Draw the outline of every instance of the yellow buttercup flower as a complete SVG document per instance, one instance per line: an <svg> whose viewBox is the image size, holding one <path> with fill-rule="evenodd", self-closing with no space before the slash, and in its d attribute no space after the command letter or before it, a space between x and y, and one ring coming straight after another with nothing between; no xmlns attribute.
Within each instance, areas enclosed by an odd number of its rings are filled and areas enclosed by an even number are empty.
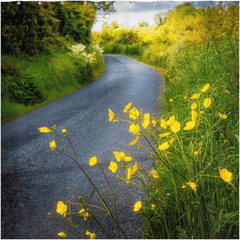
<svg viewBox="0 0 240 240"><path fill-rule="evenodd" d="M190 186L196 193L197 190L197 185L195 183L191 182L187 182L186 184Z"/></svg>
<svg viewBox="0 0 240 240"><path fill-rule="evenodd" d="M133 160L134 159L130 156L125 156L124 161L125 162L129 162Z"/></svg>
<svg viewBox="0 0 240 240"><path fill-rule="evenodd" d="M196 121L198 115L196 111L194 109L193 111L192 109L191 114L192 121Z"/></svg>
<svg viewBox="0 0 240 240"><path fill-rule="evenodd" d="M165 137L171 134L171 132L165 132L167 133L163 133L158 136L160 137Z"/></svg>
<svg viewBox="0 0 240 240"><path fill-rule="evenodd" d="M162 144L158 146L158 150L165 150L169 148L169 144L167 140L166 142L165 142Z"/></svg>
<svg viewBox="0 0 240 240"><path fill-rule="evenodd" d="M136 119L137 119L139 115L139 112L135 107L129 111L129 117L135 120Z"/></svg>
<svg viewBox="0 0 240 240"><path fill-rule="evenodd" d="M119 162L123 162L125 157L125 156L124 152L120 152L114 151L113 153L115 156L117 161Z"/></svg>
<svg viewBox="0 0 240 240"><path fill-rule="evenodd" d="M189 98L192 99L194 100L199 98L201 93L197 94L195 94L191 97Z"/></svg>
<svg viewBox="0 0 240 240"><path fill-rule="evenodd" d="M155 204L151 204L151 209L154 210L155 210L156 206Z"/></svg>
<svg viewBox="0 0 240 240"><path fill-rule="evenodd" d="M112 110L110 109L108 109L109 113L109 122L111 122L114 117L114 114Z"/></svg>
<svg viewBox="0 0 240 240"><path fill-rule="evenodd" d="M147 113L146 114L145 113L143 117L143 121L142 125L145 130L149 125L150 123L150 115L151 114Z"/></svg>
<svg viewBox="0 0 240 240"><path fill-rule="evenodd" d="M224 169L220 170L220 176L223 180L227 182L231 182L232 180L232 173L230 172L226 169Z"/></svg>
<svg viewBox="0 0 240 240"><path fill-rule="evenodd" d="M192 130L195 126L195 121L190 121L186 123L186 126L182 129L185 130Z"/></svg>
<svg viewBox="0 0 240 240"><path fill-rule="evenodd" d="M158 172L154 170L153 169L150 173L152 174L153 178L159 178Z"/></svg>
<svg viewBox="0 0 240 240"><path fill-rule="evenodd" d="M67 205L63 203L65 202L60 201L58 201L57 205L56 212L62 215L63 215L64 218L67 214Z"/></svg>
<svg viewBox="0 0 240 240"><path fill-rule="evenodd" d="M63 238L66 238L67 237L65 233L63 232L59 232L58 235L59 236Z"/></svg>
<svg viewBox="0 0 240 240"><path fill-rule="evenodd" d="M196 103L192 103L191 105L191 109L194 110L197 108L197 104Z"/></svg>
<svg viewBox="0 0 240 240"><path fill-rule="evenodd" d="M90 166L94 166L97 162L97 157L96 156L92 156L94 157L90 158L89 163Z"/></svg>
<svg viewBox="0 0 240 240"><path fill-rule="evenodd" d="M136 172L138 168L137 167L137 162L135 162L135 165L131 168L132 167L128 167L127 178L129 181L130 179L131 178L134 173L135 175L135 171Z"/></svg>
<svg viewBox="0 0 240 240"><path fill-rule="evenodd" d="M127 113L132 104L132 102L128 103L125 107L123 111L125 113Z"/></svg>
<svg viewBox="0 0 240 240"><path fill-rule="evenodd" d="M203 104L204 107L207 108L211 105L211 98L205 98Z"/></svg>
<svg viewBox="0 0 240 240"><path fill-rule="evenodd" d="M133 212L134 211L135 212L138 212L142 207L142 202L141 201L137 201L134 206Z"/></svg>
<svg viewBox="0 0 240 240"><path fill-rule="evenodd" d="M203 115L204 113L204 111L200 111L200 115Z"/></svg>
<svg viewBox="0 0 240 240"><path fill-rule="evenodd" d="M79 216L84 216L84 221L88 220L86 219L91 215L88 213L88 209L82 209L77 213L81 215Z"/></svg>
<svg viewBox="0 0 240 240"><path fill-rule="evenodd" d="M167 124L168 126L172 124L175 120L175 115L171 116L167 122Z"/></svg>
<svg viewBox="0 0 240 240"><path fill-rule="evenodd" d="M184 185L183 184L182 189L185 189L187 187Z"/></svg>
<svg viewBox="0 0 240 240"><path fill-rule="evenodd" d="M50 144L50 146L52 149L52 151L55 150L56 146L56 143L54 139Z"/></svg>
<svg viewBox="0 0 240 240"><path fill-rule="evenodd" d="M133 145L136 144L137 140L138 141L139 136L137 136L135 140L130 143L129 145Z"/></svg>
<svg viewBox="0 0 240 240"><path fill-rule="evenodd" d="M157 120L154 116L154 114L152 114L152 123L154 128L157 123Z"/></svg>
<svg viewBox="0 0 240 240"><path fill-rule="evenodd" d="M205 92L209 89L210 85L209 83L205 85L201 91L204 92Z"/></svg>
<svg viewBox="0 0 240 240"><path fill-rule="evenodd" d="M63 134L66 134L67 132L66 128L65 130L64 128L62 131Z"/></svg>
<svg viewBox="0 0 240 240"><path fill-rule="evenodd" d="M180 127L181 127L180 123L177 121L173 121L170 126L171 130L172 130L172 132L176 133L180 131Z"/></svg>
<svg viewBox="0 0 240 240"><path fill-rule="evenodd" d="M94 233L92 233L87 230L86 233L86 235L90 236L90 239L96 239L96 234Z"/></svg>
<svg viewBox="0 0 240 240"><path fill-rule="evenodd" d="M117 163L116 163L112 161L111 160L109 167L110 170L114 173L115 173L118 167Z"/></svg>
<svg viewBox="0 0 240 240"><path fill-rule="evenodd" d="M39 128L38 130L43 133L48 133L52 131L50 129L46 127L41 127L43 128Z"/></svg>
<svg viewBox="0 0 240 240"><path fill-rule="evenodd" d="M131 132L135 135L136 134L140 131L140 128L138 124L132 123L129 127L129 132Z"/></svg>
<svg viewBox="0 0 240 240"><path fill-rule="evenodd" d="M195 156L199 154L198 153L200 152L196 151L194 153Z"/></svg>
<svg viewBox="0 0 240 240"><path fill-rule="evenodd" d="M173 99L170 99L169 101L170 103L173 102Z"/></svg>
<svg viewBox="0 0 240 240"><path fill-rule="evenodd" d="M160 126L164 129L166 129L168 125L167 126L167 122L163 119L160 119Z"/></svg>
<svg viewBox="0 0 240 240"><path fill-rule="evenodd" d="M218 116L223 119L226 119L227 117L227 115L220 113L218 113Z"/></svg>

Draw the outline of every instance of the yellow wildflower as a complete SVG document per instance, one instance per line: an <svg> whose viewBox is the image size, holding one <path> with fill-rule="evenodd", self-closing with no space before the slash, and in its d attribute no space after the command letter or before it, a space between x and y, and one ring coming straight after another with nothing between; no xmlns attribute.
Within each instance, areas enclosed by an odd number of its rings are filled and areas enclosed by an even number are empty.
<svg viewBox="0 0 240 240"><path fill-rule="evenodd" d="M137 140L138 141L139 136L137 136L135 140L130 143L129 145L133 145L136 144Z"/></svg>
<svg viewBox="0 0 240 240"><path fill-rule="evenodd" d="M163 144L159 145L158 150L165 150L169 148L169 144L168 141L164 142Z"/></svg>
<svg viewBox="0 0 240 240"><path fill-rule="evenodd" d="M168 141L171 145L174 141L174 139L173 138L169 138Z"/></svg>
<svg viewBox="0 0 240 240"><path fill-rule="evenodd" d="M211 105L211 98L205 98L203 104L204 107L207 108Z"/></svg>
<svg viewBox="0 0 240 240"><path fill-rule="evenodd" d="M128 103L125 107L123 111L125 113L127 113L129 108L131 107L132 103L131 101L130 103Z"/></svg>
<svg viewBox="0 0 240 240"><path fill-rule="evenodd" d="M200 152L196 151L194 153L195 156L199 154L198 153Z"/></svg>
<svg viewBox="0 0 240 240"><path fill-rule="evenodd" d="M171 134L171 132L165 132L167 133L163 133L158 136L160 137L165 137Z"/></svg>
<svg viewBox="0 0 240 240"><path fill-rule="evenodd" d="M195 121L190 121L186 123L186 126L182 129L185 130L192 130L195 126Z"/></svg>
<svg viewBox="0 0 240 240"><path fill-rule="evenodd" d="M125 157L125 156L124 152L120 152L114 151L113 153L115 156L117 161L119 162L123 162Z"/></svg>
<svg viewBox="0 0 240 240"><path fill-rule="evenodd" d="M183 184L182 189L185 189L187 187L184 185Z"/></svg>
<svg viewBox="0 0 240 240"><path fill-rule="evenodd" d="M54 139L50 144L50 146L52 149L52 151L55 150L56 146L56 143Z"/></svg>
<svg viewBox="0 0 240 240"><path fill-rule="evenodd" d="M226 119L227 117L227 115L220 113L218 113L218 116L223 119Z"/></svg>
<svg viewBox="0 0 240 240"><path fill-rule="evenodd" d="M66 134L67 132L66 128L65 130L64 128L62 131L63 134Z"/></svg>
<svg viewBox="0 0 240 240"><path fill-rule="evenodd" d="M141 201L137 201L134 206L134 212L138 212L142 207L142 205Z"/></svg>
<svg viewBox="0 0 240 240"><path fill-rule="evenodd" d="M134 159L130 156L127 156L124 158L124 162L129 162L133 160Z"/></svg>
<svg viewBox="0 0 240 240"><path fill-rule="evenodd" d="M191 114L192 121L196 121L198 115L196 111L194 109L193 111L192 109Z"/></svg>
<svg viewBox="0 0 240 240"><path fill-rule="evenodd" d="M154 170L153 169L150 173L152 174L153 178L159 178L158 172Z"/></svg>
<svg viewBox="0 0 240 240"><path fill-rule="evenodd" d="M220 177L225 181L227 182L231 182L232 178L232 173L230 172L226 169L221 169L219 173L220 173Z"/></svg>
<svg viewBox="0 0 240 240"><path fill-rule="evenodd" d="M96 156L92 156L94 157L90 158L89 163L90 166L94 166L97 162L97 157Z"/></svg>
<svg viewBox="0 0 240 240"><path fill-rule="evenodd" d="M151 209L154 210L155 210L156 206L155 204L151 204Z"/></svg>
<svg viewBox="0 0 240 240"><path fill-rule="evenodd" d="M197 94L195 94L191 97L189 98L192 99L194 100L199 98L201 93Z"/></svg>
<svg viewBox="0 0 240 240"><path fill-rule="evenodd" d="M63 238L66 238L67 237L65 233L63 232L59 232L58 235L59 236Z"/></svg>
<svg viewBox="0 0 240 240"><path fill-rule="evenodd" d="M167 123L164 119L160 119L160 124L163 129L166 129L168 125L167 124Z"/></svg>
<svg viewBox="0 0 240 240"><path fill-rule="evenodd" d="M154 128L157 123L157 119L154 117L154 113L152 116L152 123Z"/></svg>
<svg viewBox="0 0 240 240"><path fill-rule="evenodd" d="M77 213L81 215L79 216L84 216L84 221L88 220L86 219L91 215L88 213L88 209L82 209Z"/></svg>
<svg viewBox="0 0 240 240"><path fill-rule="evenodd" d="M112 161L111 160L109 167L110 170L114 173L115 173L118 167L117 163L116 163Z"/></svg>
<svg viewBox="0 0 240 240"><path fill-rule="evenodd" d="M131 132L135 135L136 134L140 131L140 128L138 124L132 123L129 127L129 132Z"/></svg>
<svg viewBox="0 0 240 240"><path fill-rule="evenodd" d="M191 182L187 182L186 184L190 186L196 193L197 190L197 185L195 183Z"/></svg>
<svg viewBox="0 0 240 240"><path fill-rule="evenodd" d="M87 233L85 234L90 236L90 239L96 239L96 234L94 233L92 233L87 230L86 232Z"/></svg>
<svg viewBox="0 0 240 240"><path fill-rule="evenodd" d="M200 111L200 115L203 115L204 113L204 111Z"/></svg>
<svg viewBox="0 0 240 240"><path fill-rule="evenodd" d="M149 113L145 113L147 114L144 114L143 118L143 122L142 125L145 130L149 125L150 121L150 117Z"/></svg>
<svg viewBox="0 0 240 240"><path fill-rule="evenodd" d="M113 119L113 123L117 123L117 122L116 118L114 121Z"/></svg>
<svg viewBox="0 0 240 240"><path fill-rule="evenodd" d="M129 117L135 120L136 119L137 119L139 115L139 112L135 107L129 111Z"/></svg>
<svg viewBox="0 0 240 240"><path fill-rule="evenodd" d="M172 130L172 132L176 133L180 131L180 127L181 127L180 123L177 121L173 121L170 126L171 130Z"/></svg>
<svg viewBox="0 0 240 240"><path fill-rule="evenodd" d="M209 89L210 85L209 83L205 85L201 91L204 92L205 92Z"/></svg>
<svg viewBox="0 0 240 240"><path fill-rule="evenodd" d="M173 102L173 99L170 99L169 101L170 103Z"/></svg>
<svg viewBox="0 0 240 240"><path fill-rule="evenodd" d="M112 110L111 109L107 109L109 110L109 122L111 122L114 117L114 114Z"/></svg>
<svg viewBox="0 0 240 240"><path fill-rule="evenodd" d="M137 162L135 162L135 165L131 168L132 167L128 167L127 179L130 180L130 178L131 178L134 173L135 175L136 170L137 172L138 167L137 166Z"/></svg>
<svg viewBox="0 0 240 240"><path fill-rule="evenodd" d="M197 108L197 104L196 103L192 103L191 105L191 109L194 110Z"/></svg>
<svg viewBox="0 0 240 240"><path fill-rule="evenodd" d="M175 115L171 116L167 122L167 124L168 126L172 124L175 120Z"/></svg>
<svg viewBox="0 0 240 240"><path fill-rule="evenodd" d="M50 129L46 127L41 127L43 128L39 128L38 130L43 133L48 133L52 131Z"/></svg>
<svg viewBox="0 0 240 240"><path fill-rule="evenodd" d="M58 201L57 205L56 212L62 215L63 215L64 218L67 214L67 205L63 203L65 202L60 201Z"/></svg>

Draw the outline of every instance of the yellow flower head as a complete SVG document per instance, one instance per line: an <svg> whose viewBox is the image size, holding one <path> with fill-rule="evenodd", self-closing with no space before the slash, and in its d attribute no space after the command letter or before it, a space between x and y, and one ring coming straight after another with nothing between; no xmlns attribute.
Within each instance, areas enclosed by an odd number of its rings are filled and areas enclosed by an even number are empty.
<svg viewBox="0 0 240 240"><path fill-rule="evenodd" d="M93 157L89 159L89 164L90 166L94 166L97 162L97 158L98 157L94 156Z"/></svg>
<svg viewBox="0 0 240 240"><path fill-rule="evenodd" d="M223 119L226 119L227 117L227 115L220 113L218 113L218 116Z"/></svg>
<svg viewBox="0 0 240 240"><path fill-rule="evenodd" d="M165 132L167 133L163 133L158 136L160 137L166 137L172 133L170 132Z"/></svg>
<svg viewBox="0 0 240 240"><path fill-rule="evenodd" d="M143 121L142 125L145 130L149 125L150 123L150 115L151 114L147 113L146 114L145 113L143 117Z"/></svg>
<svg viewBox="0 0 240 240"><path fill-rule="evenodd" d="M84 216L84 221L88 220L86 219L91 215L88 213L88 209L82 209L77 213L81 215L79 216Z"/></svg>
<svg viewBox="0 0 240 240"><path fill-rule="evenodd" d="M170 103L173 102L173 99L170 99L169 101Z"/></svg>
<svg viewBox="0 0 240 240"><path fill-rule="evenodd" d="M151 209L154 210L155 210L156 206L155 204L151 204Z"/></svg>
<svg viewBox="0 0 240 240"><path fill-rule="evenodd" d="M38 129L41 133L48 133L52 131L50 129L46 127L43 127Z"/></svg>
<svg viewBox="0 0 240 240"><path fill-rule="evenodd" d="M207 108L211 105L211 98L205 98L203 104L204 107Z"/></svg>
<svg viewBox="0 0 240 240"><path fill-rule="evenodd" d="M197 190L197 185L195 183L191 182L187 182L186 184L190 186L196 193Z"/></svg>
<svg viewBox="0 0 240 240"><path fill-rule="evenodd" d="M129 111L129 117L135 120L136 119L137 119L139 115L139 112L135 107Z"/></svg>
<svg viewBox="0 0 240 240"><path fill-rule="evenodd" d="M131 101L130 103L128 103L125 107L123 111L125 113L127 113L129 108L131 107L132 103Z"/></svg>
<svg viewBox="0 0 240 240"><path fill-rule="evenodd" d="M169 144L168 141L164 142L163 144L159 145L158 150L165 150L169 148Z"/></svg>
<svg viewBox="0 0 240 240"><path fill-rule="evenodd" d="M167 124L167 123L164 119L160 119L160 124L163 129L166 129L168 125Z"/></svg>
<svg viewBox="0 0 240 240"><path fill-rule="evenodd" d="M125 156L124 152L120 152L114 151L113 153L115 156L117 161L119 162L123 162L125 158Z"/></svg>
<svg viewBox="0 0 240 240"><path fill-rule="evenodd" d="M170 126L171 130L172 130L172 132L176 133L180 131L180 127L181 127L180 123L177 121L173 121Z"/></svg>
<svg viewBox="0 0 240 240"><path fill-rule="evenodd" d="M185 189L187 187L184 185L183 184L182 189Z"/></svg>
<svg viewBox="0 0 240 240"><path fill-rule="evenodd" d="M167 122L167 124L168 126L172 124L175 120L175 115L171 116Z"/></svg>
<svg viewBox="0 0 240 240"><path fill-rule="evenodd" d="M191 110L191 115L192 121L196 121L198 115L196 111L195 110Z"/></svg>
<svg viewBox="0 0 240 240"><path fill-rule="evenodd" d="M132 123L129 127L129 132L131 132L135 135L136 134L140 131L140 128L138 124Z"/></svg>
<svg viewBox="0 0 240 240"><path fill-rule="evenodd" d="M137 140L138 141L139 136L137 136L135 140L130 143L129 145L133 145L136 144Z"/></svg>
<svg viewBox="0 0 240 240"><path fill-rule="evenodd" d="M201 91L201 92L205 92L209 89L210 85L209 83L205 85Z"/></svg>
<svg viewBox="0 0 240 240"><path fill-rule="evenodd" d="M138 167L137 166L137 162L135 162L135 165L131 168L132 167L128 167L127 178L129 181L130 179L131 178L134 173L135 175L136 170L137 172Z"/></svg>
<svg viewBox="0 0 240 240"><path fill-rule="evenodd" d="M191 97L189 98L192 99L194 100L199 98L201 93L197 94L195 94Z"/></svg>
<svg viewBox="0 0 240 240"><path fill-rule="evenodd" d="M51 143L50 141L50 146L52 149L52 151L55 150L56 146L56 143L54 139Z"/></svg>
<svg viewBox="0 0 240 240"><path fill-rule="evenodd" d="M135 212L138 212L142 207L142 202L141 201L137 201L134 206L133 212L134 211Z"/></svg>
<svg viewBox="0 0 240 240"><path fill-rule="evenodd" d="M114 114L112 110L110 109L108 109L109 113L109 122L111 122L114 117Z"/></svg>
<svg viewBox="0 0 240 240"><path fill-rule="evenodd" d="M64 218L67 214L67 205L63 203L65 202L60 201L58 201L57 205L56 212L62 215L63 215Z"/></svg>
<svg viewBox="0 0 240 240"><path fill-rule="evenodd" d="M219 173L220 173L220 177L225 181L227 182L231 182L232 178L232 173L230 172L226 169L221 169Z"/></svg>
<svg viewBox="0 0 240 240"><path fill-rule="evenodd" d="M96 239L96 234L94 233L92 233L87 230L86 232L87 233L85 234L90 236L90 239Z"/></svg>
<svg viewBox="0 0 240 240"><path fill-rule="evenodd" d="M196 151L194 153L195 156L199 154L198 153L200 152Z"/></svg>
<svg viewBox="0 0 240 240"><path fill-rule="evenodd" d="M154 116L153 114L152 119L152 123L154 128L157 123L157 120Z"/></svg>
<svg viewBox="0 0 240 240"><path fill-rule="evenodd" d="M153 178L159 178L158 172L154 170L153 169L150 173L152 174Z"/></svg>
<svg viewBox="0 0 240 240"><path fill-rule="evenodd" d="M125 156L124 161L125 162L129 162L133 160L134 159L130 156Z"/></svg>
<svg viewBox="0 0 240 240"><path fill-rule="evenodd" d="M115 173L118 167L117 163L116 163L112 161L111 160L109 167L110 170L114 173Z"/></svg>
<svg viewBox="0 0 240 240"><path fill-rule="evenodd" d="M63 134L66 134L67 132L66 128L65 130L64 128L62 131Z"/></svg>
<svg viewBox="0 0 240 240"><path fill-rule="evenodd" d="M191 105L191 109L194 110L197 108L197 104L196 103L192 103Z"/></svg>
<svg viewBox="0 0 240 240"><path fill-rule="evenodd" d="M59 236L63 238L66 238L67 237L65 233L63 232L59 232L58 235Z"/></svg>
<svg viewBox="0 0 240 240"><path fill-rule="evenodd" d="M204 111L200 111L200 115L203 115L204 113Z"/></svg>
<svg viewBox="0 0 240 240"><path fill-rule="evenodd" d="M182 129L185 130L192 130L195 126L195 121L190 121L186 123L186 126Z"/></svg>

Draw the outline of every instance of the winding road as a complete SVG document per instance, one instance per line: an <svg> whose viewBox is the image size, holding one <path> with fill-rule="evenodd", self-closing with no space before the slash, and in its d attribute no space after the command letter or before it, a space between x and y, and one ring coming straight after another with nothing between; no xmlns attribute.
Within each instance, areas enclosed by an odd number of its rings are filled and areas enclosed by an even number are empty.
<svg viewBox="0 0 240 240"><path fill-rule="evenodd" d="M49 211L57 216L56 205L58 201L65 201L71 199L70 187L75 197L90 194L92 187L74 161L56 151L51 150L49 143L55 139L58 147L63 149L53 133L46 134L38 132L38 128L46 126L50 128L55 124L57 132L62 135L61 130L66 129L74 146L79 163L91 178L105 198L107 203L111 206L109 191L100 171L96 166L91 167L87 164L92 156L96 156L98 160L102 162L102 166L111 183L116 186L117 182L116 173L112 173L108 168L110 161L116 161L112 151L124 151L130 153L138 162L139 166L151 168L150 161L143 152L138 149L136 145L128 146L136 137L128 131L129 124L124 122L114 123L109 123L108 109L112 110L115 114L124 115L123 110L127 103L132 102L132 107L143 109L143 113L156 113L161 111L157 100L159 89L163 84L162 78L157 70L125 56L113 55L104 55L104 59L107 66L105 72L98 79L84 87L62 98L4 124L1 129L1 239L49 239L58 238L57 233L67 228L67 224L60 220L48 216ZM142 191L124 183L120 187L118 196L119 222L129 238L141 225L141 221L136 218L132 208L135 202L144 198ZM106 228L110 233L111 238L118 238L117 232L108 218L101 217ZM66 233L68 238L79 238L78 232L73 229ZM96 233L98 238L106 238L105 234L98 232L99 228L93 225L93 229ZM134 238L141 238L140 234Z"/></svg>

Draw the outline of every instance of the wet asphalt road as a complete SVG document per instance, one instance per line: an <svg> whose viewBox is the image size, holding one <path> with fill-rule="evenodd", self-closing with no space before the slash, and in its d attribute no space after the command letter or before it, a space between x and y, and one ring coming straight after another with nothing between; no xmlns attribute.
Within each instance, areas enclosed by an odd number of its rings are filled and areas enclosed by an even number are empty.
<svg viewBox="0 0 240 240"><path fill-rule="evenodd" d="M102 163L103 168L113 187L117 184L116 174L112 173L108 168L110 161L115 161L112 151L125 151L134 156L140 166L147 168L151 167L150 161L145 154L138 150L136 145L132 146L127 145L136 138L128 132L129 124L123 122L117 123L109 123L108 111L109 107L115 114L124 115L122 111L127 103L132 102L135 107L151 114L160 110L157 100L159 89L163 84L161 75L154 69L125 56L111 55L103 55L107 68L103 75L93 82L69 95L4 124L1 128L1 163L7 165L1 168L1 239L49 239L58 238L57 233L67 228L67 224L60 220L49 217L47 213L51 212L56 215L56 205L59 200L65 201L71 198L70 188L76 197L90 194L92 187L74 161L56 151L51 151L49 144L55 138L58 148L63 148L53 133L45 134L39 132L37 128L45 126L52 127L55 123L57 132L61 135L61 129L66 128L74 145L79 163L84 168L103 195L107 203L112 207L112 202L110 194L102 175L96 166L90 167L87 163L92 156L96 156ZM119 218L121 225L129 238L141 225L141 221L136 218L133 212L133 206L135 202L144 198L142 191L124 183L120 187L118 196ZM115 226L108 217L102 217L98 211L95 215L100 218L112 238L118 238ZM93 223L92 228L97 234L97 238L107 238ZM68 238L81 238L74 229L67 232ZM134 238L141 238L140 234ZM97 203L97 198L92 199ZM17 164L14 168L12 163Z"/></svg>

